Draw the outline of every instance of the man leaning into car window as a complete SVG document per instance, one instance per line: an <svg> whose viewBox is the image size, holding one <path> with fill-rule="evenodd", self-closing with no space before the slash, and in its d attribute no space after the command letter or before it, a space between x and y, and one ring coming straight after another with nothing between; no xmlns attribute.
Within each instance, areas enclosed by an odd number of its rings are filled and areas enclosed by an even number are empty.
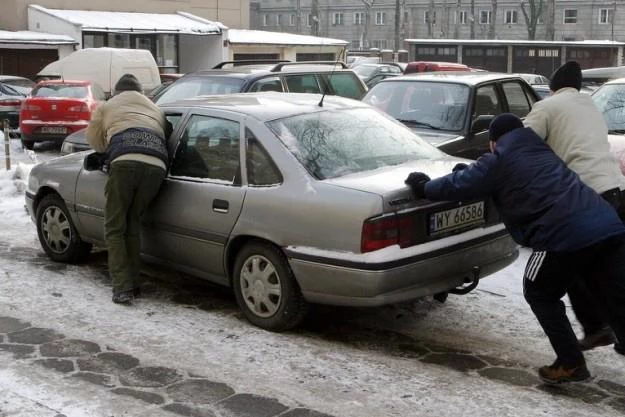
<svg viewBox="0 0 625 417"><path fill-rule="evenodd" d="M166 140L167 121L163 112L142 93L142 88L136 77L130 74L124 74L115 85L114 96L95 110L86 132L88 143L97 152L106 152L109 165L109 177L105 189L105 238L108 251L108 265L113 284L113 293L112 302L130 305L140 292L140 217L158 192L169 164L169 157Z"/></svg>
<svg viewBox="0 0 625 417"><path fill-rule="evenodd" d="M491 153L483 156L466 168L432 180L426 174L414 172L406 180L417 198L425 197L431 200L464 200L492 198L506 227L516 242L533 250L526 267L523 282L524 296L549 339L556 354L555 363L539 368L539 376L546 383L557 383L583 381L590 377L582 351L568 319L561 299L572 284L590 275L596 282L604 301L603 307L619 342L614 347L618 353L625 355L625 235L625 226L609 203L581 181L532 129L526 128L516 115L505 113L494 119L490 126Z"/></svg>

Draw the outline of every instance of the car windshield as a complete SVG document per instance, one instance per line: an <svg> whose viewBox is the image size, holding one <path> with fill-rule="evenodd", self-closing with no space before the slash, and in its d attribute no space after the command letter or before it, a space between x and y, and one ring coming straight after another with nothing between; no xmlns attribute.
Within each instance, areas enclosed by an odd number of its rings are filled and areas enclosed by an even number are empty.
<svg viewBox="0 0 625 417"><path fill-rule="evenodd" d="M183 99L204 95L221 95L241 92L244 80L239 78L216 76L201 76L187 79L183 78L173 83L158 97L154 100L158 104L162 104L171 103Z"/></svg>
<svg viewBox="0 0 625 417"><path fill-rule="evenodd" d="M10 79L0 80L2 83L10 86L16 91L22 95L28 95L32 90L34 84L31 80L27 79L15 78L17 79Z"/></svg>
<svg viewBox="0 0 625 417"><path fill-rule="evenodd" d="M0 91L3 95L14 96L25 96L25 94L24 94L19 91L14 87L0 82Z"/></svg>
<svg viewBox="0 0 625 417"><path fill-rule="evenodd" d="M600 112L602 113L610 131L625 129L625 84L607 84L596 91L592 96L592 98Z"/></svg>
<svg viewBox="0 0 625 417"><path fill-rule="evenodd" d="M35 87L32 92L32 97L47 97L70 98L86 98L88 95L88 89L86 85L63 84L51 84L47 85L43 85Z"/></svg>
<svg viewBox="0 0 625 417"><path fill-rule="evenodd" d="M374 86L365 97L363 101L380 109L406 124L438 130L459 131L463 129L467 114L469 91L469 87L461 84L436 82L416 81L385 81Z"/></svg>
<svg viewBox="0 0 625 417"><path fill-rule="evenodd" d="M266 123L290 151L314 177L321 180L405 163L413 160L438 158L444 155L441 151L430 145L406 128L373 109L367 108L323 111L294 116Z"/></svg>
<svg viewBox="0 0 625 417"><path fill-rule="evenodd" d="M358 75L364 78L366 78L373 74L377 67L373 65L360 65L352 69L358 74Z"/></svg>

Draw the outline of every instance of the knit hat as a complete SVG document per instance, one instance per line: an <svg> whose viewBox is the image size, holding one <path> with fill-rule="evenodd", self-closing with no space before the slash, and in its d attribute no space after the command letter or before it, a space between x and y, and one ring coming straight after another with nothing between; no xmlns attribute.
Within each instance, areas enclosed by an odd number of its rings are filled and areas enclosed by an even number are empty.
<svg viewBox="0 0 625 417"><path fill-rule="evenodd" d="M494 118L489 127L490 141L496 142L500 137L513 130L524 127L523 123L519 117L511 113L504 113Z"/></svg>
<svg viewBox="0 0 625 417"><path fill-rule="evenodd" d="M133 91L142 92L143 90L141 85L137 78L131 74L124 74L117 82L114 89L115 90L115 94L126 91Z"/></svg>
<svg viewBox="0 0 625 417"><path fill-rule="evenodd" d="M582 74L580 65L574 61L569 61L560 67L552 74L549 86L551 91L556 91L562 88L571 87L580 90L582 85Z"/></svg>

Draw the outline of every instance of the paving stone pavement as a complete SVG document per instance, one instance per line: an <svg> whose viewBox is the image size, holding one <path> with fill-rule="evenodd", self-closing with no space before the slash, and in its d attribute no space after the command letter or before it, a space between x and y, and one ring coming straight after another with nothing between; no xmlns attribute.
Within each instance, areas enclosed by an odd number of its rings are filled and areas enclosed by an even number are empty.
<svg viewBox="0 0 625 417"><path fill-rule="evenodd" d="M70 339L52 329L39 328L15 318L0 316L0 351L12 353L15 359L35 364L99 386L115 394L134 398L149 404L158 405L170 412L187 417L333 417L307 408L289 408L275 399L247 393L238 393L227 384L180 370L154 365L142 365L138 358L100 346L90 341ZM590 404L603 404L625 414L625 386L607 380L597 379L584 383L553 386L542 384L530 365L425 342L399 332L367 327L357 323L325 321L321 315L306 323L297 332L312 338L321 338L354 348L380 352L394 356L412 359L434 366L440 366L524 389L538 391ZM161 281L159 277L148 276L159 280L147 282L142 295L159 297L187 307L210 311L227 311L244 321L231 295L226 291L210 286L211 290L201 284L197 287L173 276ZM32 248L12 248L0 241L0 256L44 267L52 263L42 253ZM95 253L92 262L82 267L97 271L96 278L109 285L110 281L106 272L105 256Z"/></svg>

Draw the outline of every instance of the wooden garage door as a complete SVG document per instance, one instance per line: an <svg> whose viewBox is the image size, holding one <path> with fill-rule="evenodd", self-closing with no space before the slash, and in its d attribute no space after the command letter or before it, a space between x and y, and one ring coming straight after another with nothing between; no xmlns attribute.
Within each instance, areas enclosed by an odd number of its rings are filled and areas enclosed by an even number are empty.
<svg viewBox="0 0 625 417"><path fill-rule="evenodd" d="M490 46L486 47L478 46L474 47L468 46L463 47L463 64L473 68L483 69L494 72L507 72L507 47L494 47Z"/></svg>
<svg viewBox="0 0 625 417"><path fill-rule="evenodd" d="M58 51L51 49L30 49L26 50L16 49L0 49L0 74L5 75L11 75L22 76L28 78L33 79L38 72L51 62L58 60Z"/></svg>
<svg viewBox="0 0 625 417"><path fill-rule="evenodd" d="M567 48L567 59L577 61L583 69L602 67L609 67L616 66L618 52L616 48L571 48Z"/></svg>
<svg viewBox="0 0 625 417"><path fill-rule="evenodd" d="M561 64L560 47L534 47L514 46L513 68L513 72L518 73L531 73L543 75L549 77Z"/></svg>

